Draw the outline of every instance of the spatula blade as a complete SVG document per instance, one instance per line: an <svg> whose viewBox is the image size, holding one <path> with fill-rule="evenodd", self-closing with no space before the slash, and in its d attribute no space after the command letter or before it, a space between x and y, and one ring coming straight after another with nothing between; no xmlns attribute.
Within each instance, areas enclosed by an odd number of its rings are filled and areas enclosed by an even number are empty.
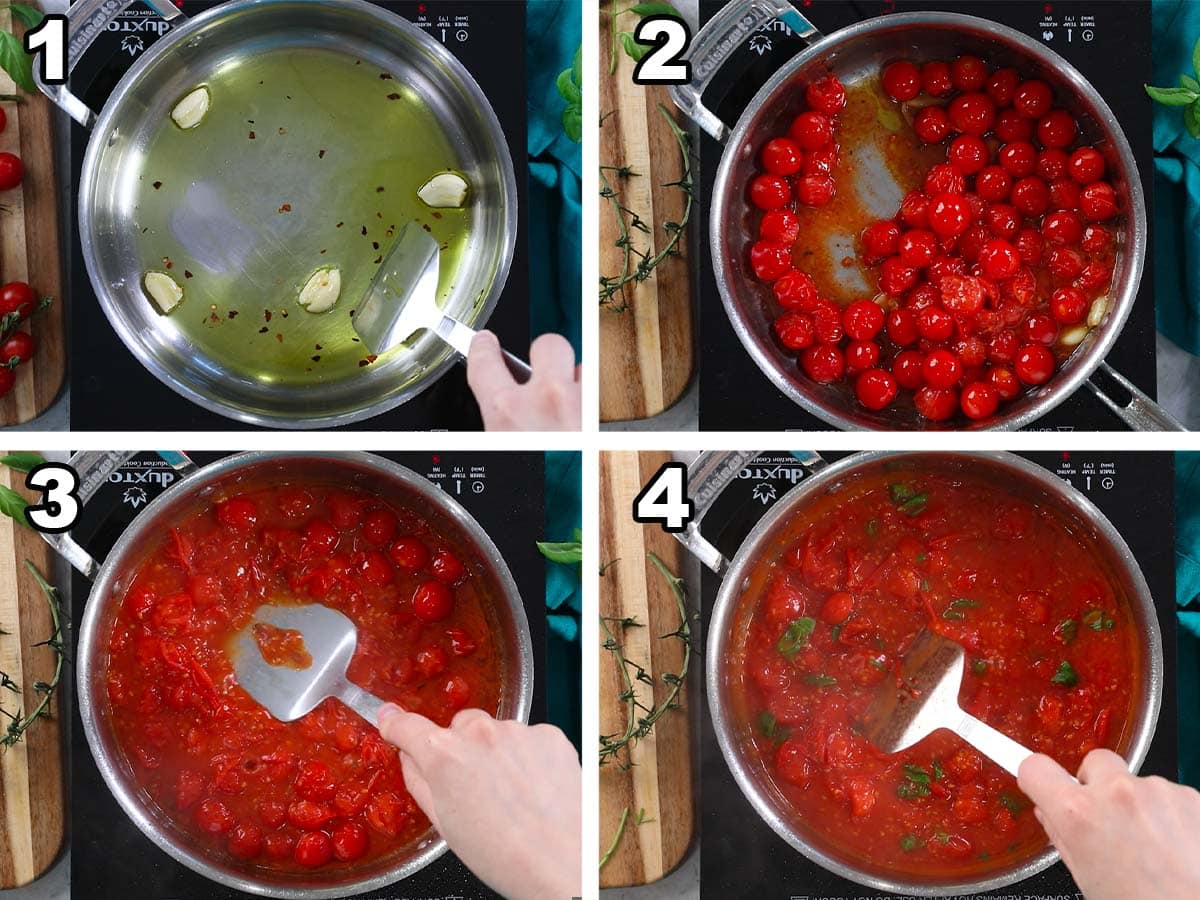
<svg viewBox="0 0 1200 900"><path fill-rule="evenodd" d="M357 633L353 622L340 612L319 604L299 605L265 605L258 608L250 621L232 640L229 647L229 656L239 685L279 721L293 721L308 713L327 697L336 696L345 680L345 673L356 647ZM263 657L253 632L253 625L259 621L281 629L298 631L303 637L305 648L312 659L311 665L302 669L271 665Z"/></svg>
<svg viewBox="0 0 1200 900"><path fill-rule="evenodd" d="M436 328L442 317L437 304L440 256L440 244L414 221L404 226L387 252L353 318L354 329L368 349L374 354L380 355L400 344L421 328Z"/></svg>
<svg viewBox="0 0 1200 900"><path fill-rule="evenodd" d="M961 645L926 629L919 634L903 658L898 680L886 680L878 689L870 707L859 724L859 731L884 753L895 753L912 746L937 729L945 727L959 716L958 696L964 672L965 652Z"/></svg>

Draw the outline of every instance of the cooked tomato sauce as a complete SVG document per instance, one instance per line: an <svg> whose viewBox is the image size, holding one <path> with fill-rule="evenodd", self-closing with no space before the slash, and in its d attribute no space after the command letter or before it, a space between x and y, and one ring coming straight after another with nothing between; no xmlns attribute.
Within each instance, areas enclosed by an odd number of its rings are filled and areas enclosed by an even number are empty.
<svg viewBox="0 0 1200 900"><path fill-rule="evenodd" d="M304 642L303 635L298 630L284 629L262 622L254 622L251 631L262 657L270 666L292 668L301 670L311 667L313 660Z"/></svg>
<svg viewBox="0 0 1200 900"><path fill-rule="evenodd" d="M430 824L406 790L397 754L374 728L336 700L328 700L301 719L287 724L275 720L239 687L224 648L263 602L321 602L349 616L358 628L357 650L348 669L349 679L376 695L445 725L463 707L498 709L501 663L493 634L487 583L470 552L413 509L362 493L317 483L259 487L221 498L173 528L149 551L124 595L111 637L107 689L116 735L139 784L203 852L281 871L357 865L398 852L425 834ZM260 644L284 665L312 662L297 633L261 631Z"/></svg>
<svg viewBox="0 0 1200 900"><path fill-rule="evenodd" d="M1079 526L1031 496L1014 494L964 468L904 461L848 478L790 523L751 577L734 630L734 710L745 725L746 741L793 808L792 816L838 855L923 878L963 876L1034 855L1048 843L1015 779L953 734L941 730L900 754L884 755L855 729L880 685L897 680L903 653L924 628L963 644L968 657L959 701L968 712L1074 771L1087 752L1100 746L1120 750L1127 740L1139 664L1134 621L1096 549Z"/></svg>

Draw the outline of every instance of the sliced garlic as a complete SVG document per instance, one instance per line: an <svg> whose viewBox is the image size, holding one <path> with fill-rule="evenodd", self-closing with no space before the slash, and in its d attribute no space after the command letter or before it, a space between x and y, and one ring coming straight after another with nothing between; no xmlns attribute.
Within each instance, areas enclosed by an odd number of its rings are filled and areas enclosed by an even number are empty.
<svg viewBox="0 0 1200 900"><path fill-rule="evenodd" d="M145 274L143 280L144 289L150 298L159 308L163 314L168 314L183 300L184 290L171 276L163 272L152 271Z"/></svg>
<svg viewBox="0 0 1200 900"><path fill-rule="evenodd" d="M1087 335L1090 329L1086 324L1080 324L1067 329L1062 332L1059 337L1059 342L1061 346L1073 348L1079 345Z"/></svg>
<svg viewBox="0 0 1200 900"><path fill-rule="evenodd" d="M462 176L455 172L442 172L429 179L418 191L418 197L428 206L435 208L462 208L469 191L469 184Z"/></svg>
<svg viewBox="0 0 1200 900"><path fill-rule="evenodd" d="M325 267L314 272L300 291L297 302L311 313L322 313L333 307L339 298L341 286L340 270L335 267Z"/></svg>
<svg viewBox="0 0 1200 900"><path fill-rule="evenodd" d="M1100 325L1108 311L1108 298L1104 296L1100 296L1095 299L1091 305L1087 319L1087 324L1092 327Z"/></svg>
<svg viewBox="0 0 1200 900"><path fill-rule="evenodd" d="M185 130L197 127L207 114L211 100L208 88L204 85L194 89L187 94L176 104L171 113L171 117L178 127Z"/></svg>

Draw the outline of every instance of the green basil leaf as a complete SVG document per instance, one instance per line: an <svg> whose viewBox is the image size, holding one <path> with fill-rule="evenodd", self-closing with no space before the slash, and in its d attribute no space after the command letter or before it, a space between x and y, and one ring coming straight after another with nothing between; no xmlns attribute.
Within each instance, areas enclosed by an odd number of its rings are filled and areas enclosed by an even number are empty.
<svg viewBox="0 0 1200 900"><path fill-rule="evenodd" d="M807 684L820 687L832 686L837 684L837 678L826 674L808 674L804 676L804 680Z"/></svg>
<svg viewBox="0 0 1200 900"><path fill-rule="evenodd" d="M914 834L910 833L903 836L900 840L900 846L903 852L910 852L923 846L924 842Z"/></svg>
<svg viewBox="0 0 1200 900"><path fill-rule="evenodd" d="M1075 671L1068 661L1064 660L1051 678L1051 682L1066 687L1074 687L1078 682L1078 677Z"/></svg>
<svg viewBox="0 0 1200 900"><path fill-rule="evenodd" d="M567 107L564 111L562 117L562 122L565 133L569 139L577 143L581 141L582 133L582 109L578 106L573 105Z"/></svg>
<svg viewBox="0 0 1200 900"><path fill-rule="evenodd" d="M28 523L24 514L28 502L19 494L5 485L0 485L0 512L28 528Z"/></svg>
<svg viewBox="0 0 1200 900"><path fill-rule="evenodd" d="M576 85L582 85L582 70L581 47L578 47L574 56L572 66L572 79Z"/></svg>
<svg viewBox="0 0 1200 900"><path fill-rule="evenodd" d="M18 19L28 29L34 28L43 21L44 17L42 12L34 8L24 4L12 3L9 8L14 18Z"/></svg>
<svg viewBox="0 0 1200 900"><path fill-rule="evenodd" d="M758 718L758 725L760 733L767 738L772 739L776 736L777 730L777 721L775 716L769 711L763 711Z"/></svg>
<svg viewBox="0 0 1200 900"><path fill-rule="evenodd" d="M901 482L889 484L889 494L893 504L899 505L917 496L917 492L911 485Z"/></svg>
<svg viewBox="0 0 1200 900"><path fill-rule="evenodd" d="M30 452L15 452L0 458L0 464L15 470L28 473L34 468L45 463L46 459L39 454Z"/></svg>
<svg viewBox="0 0 1200 900"><path fill-rule="evenodd" d="M785 657L789 659L793 658L802 646L806 646L816 624L815 619L808 617L802 617L790 623L777 643L777 649Z"/></svg>
<svg viewBox="0 0 1200 900"><path fill-rule="evenodd" d="M653 49L652 45L641 44L636 41L631 33L623 31L620 35L621 44L626 54L634 60L638 62Z"/></svg>
<svg viewBox="0 0 1200 900"><path fill-rule="evenodd" d="M942 612L941 617L945 620L961 620L965 619L965 614L960 610L949 607Z"/></svg>
<svg viewBox="0 0 1200 900"><path fill-rule="evenodd" d="M1149 85L1144 85L1145 91L1154 101L1167 106L1188 106L1200 98L1200 94L1185 88L1161 88Z"/></svg>
<svg viewBox="0 0 1200 900"><path fill-rule="evenodd" d="M879 527L878 521L875 519L870 519L866 524L866 531L867 535L873 537L877 535Z"/></svg>
<svg viewBox="0 0 1200 900"><path fill-rule="evenodd" d="M1003 790L998 794L998 799L1002 806L1010 812L1014 816L1018 815L1026 808L1026 804L1022 796L1015 791Z"/></svg>
<svg viewBox="0 0 1200 900"><path fill-rule="evenodd" d="M582 559L582 547L579 541L571 542L535 542L539 552L546 558L553 562L564 564L579 564Z"/></svg>
<svg viewBox="0 0 1200 900"><path fill-rule="evenodd" d="M1200 139L1200 100L1197 101L1184 109L1184 121L1185 127L1189 134L1192 138Z"/></svg>
<svg viewBox="0 0 1200 900"><path fill-rule="evenodd" d="M926 507L929 497L928 493L920 493L900 505L900 511L910 516L915 516L923 512Z"/></svg>
<svg viewBox="0 0 1200 900"><path fill-rule="evenodd" d="M929 784L931 779L929 772L922 767L914 764L903 764L906 779L917 784Z"/></svg>
<svg viewBox="0 0 1200 900"><path fill-rule="evenodd" d="M931 793L928 785L905 780L898 785L896 791L897 795L902 799L916 799L928 797Z"/></svg>
<svg viewBox="0 0 1200 900"><path fill-rule="evenodd" d="M661 15L670 15L680 17L680 13L669 3L665 2L642 2L623 11L630 12L640 16Z"/></svg>
<svg viewBox="0 0 1200 900"><path fill-rule="evenodd" d="M1066 644L1070 644L1076 637L1078 628L1078 623L1073 619L1066 619L1061 622L1055 630Z"/></svg>
<svg viewBox="0 0 1200 900"><path fill-rule="evenodd" d="M1196 92L1200 95L1200 83L1197 79L1185 74L1180 76L1180 86Z"/></svg>
<svg viewBox="0 0 1200 900"><path fill-rule="evenodd" d="M1199 38L1193 48L1192 61L1193 69L1196 75L1200 78L1200 40Z"/></svg>
<svg viewBox="0 0 1200 900"><path fill-rule="evenodd" d="M20 39L10 32L0 30L0 67L10 75L15 83L22 89L30 93L35 93L37 89L32 77L33 57L26 53Z"/></svg>
<svg viewBox="0 0 1200 900"><path fill-rule="evenodd" d="M579 86L574 82L572 69L566 69L558 74L556 81L556 87L560 95L570 104L578 104L581 100L581 92Z"/></svg>
<svg viewBox="0 0 1200 900"><path fill-rule="evenodd" d="M981 676L986 673L988 665L986 661L982 659L977 659L972 662L972 670L977 676Z"/></svg>
<svg viewBox="0 0 1200 900"><path fill-rule="evenodd" d="M939 761L935 759L931 764L931 769L934 780L939 781L943 780L944 776L944 771Z"/></svg>
<svg viewBox="0 0 1200 900"><path fill-rule="evenodd" d="M1083 615L1082 620L1085 625L1095 631L1111 630L1114 626L1114 621L1102 609L1090 609Z"/></svg>

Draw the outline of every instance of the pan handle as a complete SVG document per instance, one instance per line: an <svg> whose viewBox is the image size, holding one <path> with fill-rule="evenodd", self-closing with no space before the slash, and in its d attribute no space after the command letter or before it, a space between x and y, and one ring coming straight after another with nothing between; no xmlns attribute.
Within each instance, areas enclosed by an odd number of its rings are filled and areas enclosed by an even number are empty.
<svg viewBox="0 0 1200 900"><path fill-rule="evenodd" d="M67 75L73 72L79 60L101 32L105 31L110 23L137 0L77 0L67 11L68 30L67 39ZM41 76L41 65L34 65L33 78L39 89L55 104L83 127L90 128L98 117L82 100L71 92L66 84L46 85ZM166 21L185 18L184 13L169 0L141 0Z"/></svg>
<svg viewBox="0 0 1200 900"><path fill-rule="evenodd" d="M733 49L745 42L762 26L778 18L809 45L824 37L788 0L732 0L701 28L692 41L688 58L691 64L692 80L688 84L670 86L669 93L673 103L700 128L722 144L729 134L729 129L723 121L702 103L702 94Z"/></svg>
<svg viewBox="0 0 1200 900"><path fill-rule="evenodd" d="M1135 431L1187 431L1186 427L1135 385L1105 362L1101 362L1098 368L1130 395L1129 402L1122 404L1113 399L1093 380L1088 380L1087 385L1098 398L1116 415Z"/></svg>
<svg viewBox="0 0 1200 900"><path fill-rule="evenodd" d="M701 526L703 518L722 491L737 478L740 472L759 455L761 451L702 451L688 465L688 492L694 506L693 518L684 531L672 534L697 560L719 575L723 575L729 563L720 550L702 535ZM795 453L799 462L811 473L827 465L826 460L814 452Z"/></svg>
<svg viewBox="0 0 1200 900"><path fill-rule="evenodd" d="M86 504L113 473L135 455L135 451L83 451L70 456L69 464L79 476L78 494L81 503ZM41 533L42 538L74 568L90 580L94 579L101 566L80 543L74 540L69 531L56 534ZM159 455L185 478L199 469L184 453L175 451L158 451Z"/></svg>

